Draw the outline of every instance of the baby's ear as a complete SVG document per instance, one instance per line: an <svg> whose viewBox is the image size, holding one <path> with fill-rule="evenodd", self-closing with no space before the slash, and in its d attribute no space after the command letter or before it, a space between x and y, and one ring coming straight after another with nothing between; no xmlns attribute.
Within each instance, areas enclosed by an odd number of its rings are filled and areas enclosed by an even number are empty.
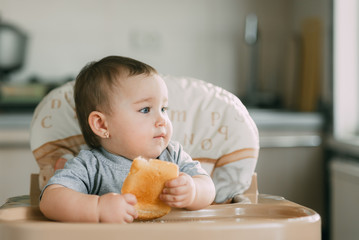
<svg viewBox="0 0 359 240"><path fill-rule="evenodd" d="M94 111L92 112L91 112L88 118L88 121L91 128L93 132L97 135L102 138L107 138L108 136L108 128L106 118L106 116L102 113L98 111Z"/></svg>

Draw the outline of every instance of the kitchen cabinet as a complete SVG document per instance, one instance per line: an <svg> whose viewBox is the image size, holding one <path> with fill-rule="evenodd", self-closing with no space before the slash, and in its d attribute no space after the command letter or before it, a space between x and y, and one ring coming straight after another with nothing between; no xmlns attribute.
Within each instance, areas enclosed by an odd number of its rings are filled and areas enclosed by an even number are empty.
<svg viewBox="0 0 359 240"><path fill-rule="evenodd" d="M282 196L289 200L313 209L323 216L324 212L324 166L321 130L323 124L323 120L319 114L314 113L308 114L261 110L250 110L249 111L259 130L260 142L260 151L256 170L258 178L258 188L260 193Z"/></svg>
<svg viewBox="0 0 359 240"><path fill-rule="evenodd" d="M329 186L326 196L329 200L327 205L329 214L328 229L330 229L330 239L335 240L344 240L359 239L358 218L359 212L358 208L359 190L359 140L357 136L344 137L342 138L331 136L327 139L326 150L328 151L326 160L327 172L327 179Z"/></svg>
<svg viewBox="0 0 359 240"><path fill-rule="evenodd" d="M300 204L310 208L316 211L322 216L324 211L323 206L324 185L323 166L322 147L263 147L260 151L257 167L258 183L260 193L264 193L282 196L289 200Z"/></svg>
<svg viewBox="0 0 359 240"><path fill-rule="evenodd" d="M358 205L359 193L359 163L357 159L337 157L330 160L331 203L331 239L336 240L345 240L358 239L359 233L357 221L359 213Z"/></svg>
<svg viewBox="0 0 359 240"><path fill-rule="evenodd" d="M0 117L0 206L5 202L7 198L22 195L29 194L30 184L30 175L39 171L35 160L30 149L29 140L29 126L31 119L31 115L6 116L2 115Z"/></svg>

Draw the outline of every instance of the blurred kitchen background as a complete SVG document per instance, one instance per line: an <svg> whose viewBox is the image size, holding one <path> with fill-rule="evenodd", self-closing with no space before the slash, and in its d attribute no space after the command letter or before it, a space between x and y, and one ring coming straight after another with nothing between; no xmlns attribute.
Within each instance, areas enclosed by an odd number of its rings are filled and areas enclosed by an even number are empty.
<svg viewBox="0 0 359 240"><path fill-rule="evenodd" d="M109 55L122 55L138 59L148 63L164 74L193 77L213 83L237 95L245 104L259 128L261 149L257 167L259 192L281 196L315 210L321 215L323 224L323 239L359 239L359 231L356 226L359 214L359 192L358 89L358 4L356 0L152 0L68 0L58 1L36 0L29 1L13 0L0 0L0 205L9 197L28 194L30 175L39 171L29 147L29 126L34 108L46 93L55 87L74 79L81 68L88 62Z"/></svg>

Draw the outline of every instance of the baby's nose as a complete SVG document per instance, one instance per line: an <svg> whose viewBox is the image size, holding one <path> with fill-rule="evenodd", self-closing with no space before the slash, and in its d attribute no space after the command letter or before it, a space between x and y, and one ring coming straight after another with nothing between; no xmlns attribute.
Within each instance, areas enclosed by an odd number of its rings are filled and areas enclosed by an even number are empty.
<svg viewBox="0 0 359 240"><path fill-rule="evenodd" d="M163 113L159 113L161 114L158 114L158 116L156 120L156 124L155 122L156 127L165 126L166 124L166 118Z"/></svg>

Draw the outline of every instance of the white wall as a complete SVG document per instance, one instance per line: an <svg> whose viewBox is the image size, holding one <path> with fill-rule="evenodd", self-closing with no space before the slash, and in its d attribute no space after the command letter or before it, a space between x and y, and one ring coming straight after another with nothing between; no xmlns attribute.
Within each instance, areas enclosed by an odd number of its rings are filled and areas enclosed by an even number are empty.
<svg viewBox="0 0 359 240"><path fill-rule="evenodd" d="M14 23L26 31L29 37L28 50L25 68L20 72L12 76L13 81L23 81L33 74L48 81L76 75L85 63L112 54L123 55L139 59L157 68L161 73L175 75L196 77L216 84L238 94L243 94L248 76L248 47L243 41L245 16L252 12L258 13L261 47L259 61L260 81L274 82L283 77L282 68L284 61L282 49L288 33L288 0L180 0L107 0L103 1L91 0L68 0L58 1L36 0L29 1L13 0L0 0L0 15L3 21Z"/></svg>

